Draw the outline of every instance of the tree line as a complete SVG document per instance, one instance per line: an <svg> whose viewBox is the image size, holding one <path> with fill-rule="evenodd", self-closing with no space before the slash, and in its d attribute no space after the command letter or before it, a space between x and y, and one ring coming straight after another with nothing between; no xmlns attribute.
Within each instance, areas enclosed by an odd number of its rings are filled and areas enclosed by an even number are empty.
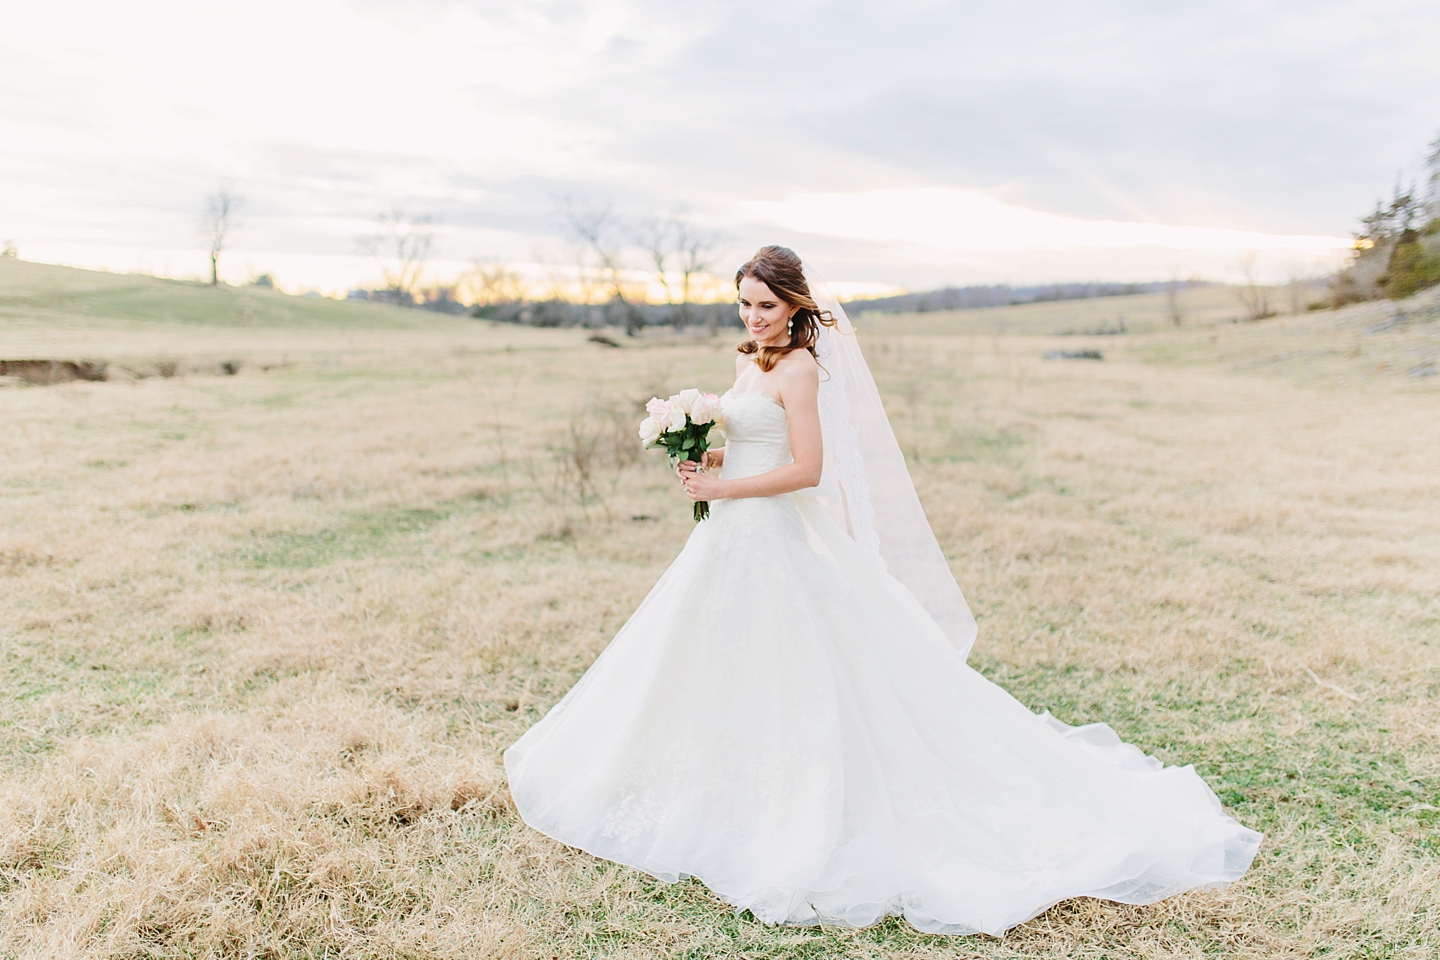
<svg viewBox="0 0 1440 960"><path fill-rule="evenodd" d="M714 266L721 236L696 224L682 211L636 217L622 216L612 206L564 196L556 198L555 221L568 246L569 263L550 263L550 276L537 293L534 284L504 262L475 260L471 269L445 282L430 276L429 266L436 250L437 217L397 208L378 214L374 231L356 238L355 250L374 259L381 284L371 289L354 289L349 296L505 321L548 326L590 325L621 326L631 335L643 327L657 324L714 326L732 319L733 305L697 302L698 282ZM219 261L233 235L240 227L244 200L227 181L205 198L197 226L209 251L211 286L219 286ZM267 273L254 281L262 286L274 285Z"/></svg>
<svg viewBox="0 0 1440 960"><path fill-rule="evenodd" d="M847 314L856 315L868 312L906 313L963 310L1030 303L1114 297L1159 292L1180 291L1205 284L1204 280L1177 280L1139 283L1076 282L1013 286L1008 284L952 286L930 291L851 300L846 305Z"/></svg>

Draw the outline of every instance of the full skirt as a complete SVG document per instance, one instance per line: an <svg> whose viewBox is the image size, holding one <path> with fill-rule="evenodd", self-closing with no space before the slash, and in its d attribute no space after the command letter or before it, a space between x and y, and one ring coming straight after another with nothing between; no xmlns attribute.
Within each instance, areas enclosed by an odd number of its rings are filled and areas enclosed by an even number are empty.
<svg viewBox="0 0 1440 960"><path fill-rule="evenodd" d="M1224 885L1246 871L1262 837L1231 819L1192 767L1164 767L1099 723L1074 728L1033 712L968 666L913 597L835 526L810 498L800 495L719 503L599 659L566 696L505 755L512 794L526 823L559 841L669 881L695 876L731 904L765 922L864 926L894 914L927 932L998 934L1068 897L1087 896L1143 905L1194 887Z"/></svg>

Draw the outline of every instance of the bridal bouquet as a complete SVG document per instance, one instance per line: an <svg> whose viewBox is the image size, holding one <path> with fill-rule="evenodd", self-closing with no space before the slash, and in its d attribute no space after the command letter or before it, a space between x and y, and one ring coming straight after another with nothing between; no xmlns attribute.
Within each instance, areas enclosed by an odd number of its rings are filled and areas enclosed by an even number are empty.
<svg viewBox="0 0 1440 960"><path fill-rule="evenodd" d="M703 394L696 389L686 389L666 400L652 398L646 405L648 416L640 425L639 435L643 448L665 447L672 467L684 459L703 464L703 455L708 448L707 434L720 418L720 400L715 394ZM694 518L697 523L706 518L709 512L709 502L699 501L694 504Z"/></svg>

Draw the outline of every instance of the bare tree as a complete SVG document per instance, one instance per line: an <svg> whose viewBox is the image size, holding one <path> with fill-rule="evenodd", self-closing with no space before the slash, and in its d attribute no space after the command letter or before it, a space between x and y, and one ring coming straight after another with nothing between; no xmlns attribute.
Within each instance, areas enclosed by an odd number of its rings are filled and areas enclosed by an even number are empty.
<svg viewBox="0 0 1440 960"><path fill-rule="evenodd" d="M578 247L577 265L583 273L590 270L589 257L594 256L598 270L612 298L625 301L622 279L623 225L610 204L595 205L566 196L558 199L561 218Z"/></svg>
<svg viewBox="0 0 1440 960"><path fill-rule="evenodd" d="M570 283L570 272L564 264L564 258L553 255L551 247L544 244L536 244L532 249L531 257L543 270L543 283L540 293L540 299L554 301L567 299ZM589 303L591 293L582 281L582 299Z"/></svg>
<svg viewBox="0 0 1440 960"><path fill-rule="evenodd" d="M674 250L675 218L652 215L643 219L638 223L635 233L635 239L639 246L645 250L651 261L657 278L665 292L667 304L675 302L669 276L670 259Z"/></svg>
<svg viewBox="0 0 1440 960"><path fill-rule="evenodd" d="M705 273L712 267L719 238L713 233L697 227L684 218L677 217L674 222L675 244L678 260L678 269L681 275L681 301L688 321L688 305L692 302L694 277L698 274Z"/></svg>
<svg viewBox="0 0 1440 960"><path fill-rule="evenodd" d="M518 302L524 299L528 291L528 285L523 277L502 262L485 262L476 260L469 271L460 278L457 285L471 304L479 306Z"/></svg>
<svg viewBox="0 0 1440 960"><path fill-rule="evenodd" d="M235 193L233 185L229 181L221 182L219 189L205 198L205 203L199 222L199 231L208 243L212 271L211 286L218 287L218 261L230 234L240 226L238 212L243 203L243 198Z"/></svg>
<svg viewBox="0 0 1440 960"><path fill-rule="evenodd" d="M1268 290L1257 282L1257 253L1251 250L1243 253L1237 262L1244 282L1237 290L1237 294L1247 313L1246 319L1253 322L1275 316L1275 311L1270 307Z"/></svg>
<svg viewBox="0 0 1440 960"><path fill-rule="evenodd" d="M429 214L411 215L399 207L376 216L377 232L357 239L357 247L361 252L375 257L380 266L385 287L401 305L413 305L425 267L433 252L435 218Z"/></svg>
<svg viewBox="0 0 1440 960"><path fill-rule="evenodd" d="M1174 267L1171 272L1171 276L1166 285L1166 303L1168 317L1177 328L1182 325L1184 317L1179 298L1181 287L1181 282L1179 278L1179 267Z"/></svg>
<svg viewBox="0 0 1440 960"><path fill-rule="evenodd" d="M577 263L583 285L590 270L588 259L593 256L604 285L608 290L611 309L620 312L627 334L632 336L639 330L643 317L626 296L623 272L625 226L609 204L594 205L566 196L557 198L561 219L577 245Z"/></svg>
<svg viewBox="0 0 1440 960"><path fill-rule="evenodd" d="M1303 262L1296 260L1290 262L1287 269L1288 279L1287 289L1289 304L1289 313L1294 314L1302 314L1308 309L1308 282L1311 276Z"/></svg>
<svg viewBox="0 0 1440 960"><path fill-rule="evenodd" d="M679 273L679 309L677 326L689 321L689 306L693 298L694 277L710 269L717 241L713 234L694 225L680 211L664 217L652 216L642 221L636 233L635 240L649 255L660 283L666 292L667 303L675 303L674 290L670 277L672 273Z"/></svg>

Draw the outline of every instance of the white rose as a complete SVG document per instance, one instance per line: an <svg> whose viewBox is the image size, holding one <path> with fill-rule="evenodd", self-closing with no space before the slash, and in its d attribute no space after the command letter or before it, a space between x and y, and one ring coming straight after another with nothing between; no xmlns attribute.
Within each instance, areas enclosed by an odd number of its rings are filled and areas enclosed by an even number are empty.
<svg viewBox="0 0 1440 960"><path fill-rule="evenodd" d="M652 417L647 417L641 423L639 429L639 437L644 447L648 447L654 445L657 441L662 431L660 427Z"/></svg>
<svg viewBox="0 0 1440 960"><path fill-rule="evenodd" d="M718 415L718 398L712 394L705 394L698 399L693 406L690 414L692 422L699 424L709 423L715 421Z"/></svg>
<svg viewBox="0 0 1440 960"><path fill-rule="evenodd" d="M687 418L686 410L678 403L671 403L669 406L669 422L665 425L665 429L669 431L677 431L681 430L685 427Z"/></svg>
<svg viewBox="0 0 1440 960"><path fill-rule="evenodd" d="M696 402L700 399L702 395L698 389L691 388L683 390L669 400L672 406L678 404L683 411L687 413L692 413Z"/></svg>

